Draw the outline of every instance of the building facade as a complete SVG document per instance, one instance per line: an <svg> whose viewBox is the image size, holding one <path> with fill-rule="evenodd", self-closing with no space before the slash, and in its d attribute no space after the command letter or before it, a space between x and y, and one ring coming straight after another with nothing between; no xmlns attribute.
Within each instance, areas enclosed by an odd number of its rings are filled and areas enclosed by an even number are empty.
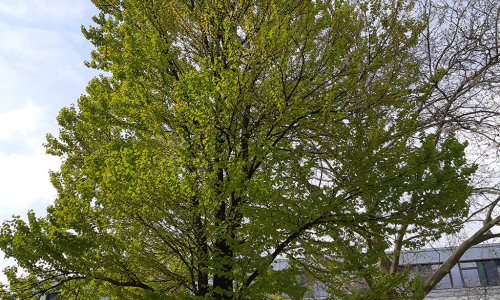
<svg viewBox="0 0 500 300"><path fill-rule="evenodd" d="M447 300L458 299L483 300L496 299L500 300L500 243L496 244L492 244L478 245L471 248L463 255L459 262L442 280L432 292L427 295L426 299L433 300ZM410 267L414 274L419 274L424 282L452 253L454 248L444 248L431 248L413 251L404 251L401 255L401 267ZM311 291L306 294L306 299L325 299L328 295L324 290L322 284L318 282L314 282L310 285ZM289 267L286 259L278 259L272 265L273 269L278 270ZM55 300L56 294L51 294L41 298L41 300ZM108 298L104 298L100 300L105 300Z"/></svg>
<svg viewBox="0 0 500 300"><path fill-rule="evenodd" d="M466 299L496 299L500 300L500 243L498 244L492 244L478 245L470 248L462 257L459 262L441 281L433 291L426 296L426 299L439 300ZM411 268L413 274L419 274L423 281L428 279L437 268L449 258L455 248L451 247L445 247L441 248L433 248L411 251L405 251L401 254L400 267ZM321 283L313 282L311 286L311 292L306 294L306 299L325 299L328 295L323 289ZM272 265L275 270L286 268L288 264L286 260L278 260Z"/></svg>

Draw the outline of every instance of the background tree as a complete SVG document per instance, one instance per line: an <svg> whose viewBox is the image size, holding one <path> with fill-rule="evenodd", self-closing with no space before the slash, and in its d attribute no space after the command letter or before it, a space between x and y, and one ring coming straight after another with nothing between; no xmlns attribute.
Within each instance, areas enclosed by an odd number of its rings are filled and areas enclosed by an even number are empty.
<svg viewBox="0 0 500 300"><path fill-rule="evenodd" d="M468 235L459 245L452 255L425 283L425 291L429 292L452 268L469 248L480 243L500 236L491 230L500 223L497 210L498 200L498 178L497 174L500 115L499 96L500 50L499 38L500 12L500 4L495 1L470 1L462 3L447 3L443 1L430 1L421 3L421 9L429 16L430 26L424 31L421 46L417 53L420 58L421 69L423 74L441 73L442 79L433 83L433 90L429 103L421 108L421 114L425 119L424 126L435 130L437 139L452 132L463 140L467 139L470 143L468 158L479 166L479 171L475 175L473 195L467 200L471 210L465 222L475 222Z"/></svg>
<svg viewBox="0 0 500 300"><path fill-rule="evenodd" d="M444 219L463 214L471 168L464 167L463 145L453 138L443 139L439 150L434 147L435 137L423 131L415 135L421 126L416 111L431 89L419 85L418 71L410 56L423 25L411 18L411 7L402 2L292 1L269 0L249 1L192 1L94 0L101 13L93 19L98 26L82 30L96 48L88 65L112 74L93 79L76 107L62 108L58 120L61 130L58 138L48 135L47 152L64 158L61 170L50 175L59 195L44 219L29 213L27 223L18 218L4 223L0 236L0 248L18 264L6 270L10 284L2 297L25 299L57 290L66 298L104 295L114 298L169 298L258 299L281 293L294 294L304 290L289 283L300 270L296 268L271 272L269 266L279 255L302 256L307 248L301 240L328 233L342 250L346 246L337 239L366 226L374 231L406 222L402 211L413 217L420 216L420 204L430 209L427 215L437 210L445 212ZM333 158L337 158L334 183L312 186L311 177ZM403 202L408 189L427 193L422 203ZM440 201L447 192L456 202ZM436 224L427 227L422 221L421 227L433 232ZM17 276L17 268L23 269L26 275Z"/></svg>
<svg viewBox="0 0 500 300"><path fill-rule="evenodd" d="M412 215L402 210L398 210L407 217L404 222L390 224L383 230L372 228L372 224L366 224L353 231L346 230L344 235L339 240L357 240L358 246L348 245L344 250L344 257L351 253L352 276L336 276L329 273L332 268L341 268L344 262L337 266L328 266L323 257L316 251L311 251L309 262L319 261L311 264L301 265L303 269L331 284L333 290L344 281L348 282L361 275L365 278L371 293L380 289L386 289L386 297L412 297L419 288L413 285L401 285L398 290L393 290L394 282L399 282L408 275L398 270L401 249L416 249L440 239L441 246L444 236L460 232L461 239L454 238L451 246L457 246L450 258L423 283L420 294L422 298L436 286L470 247L500 236L492 230L499 225L498 206L499 201L498 176L498 142L500 124L498 96L499 88L499 27L500 7L498 1L467 1L463 2L435 1L416 1L414 13L427 21L427 25L418 38L419 42L410 52L418 66L421 84L429 88L426 100L421 102L417 112L422 123L421 129L435 136L433 144L436 149L441 149L445 143L443 140L451 136L463 141L470 141L466 151L469 165L475 164L479 167L471 183L474 188L461 214L451 214L423 204L427 201L419 188L411 187L407 190L411 205L419 205ZM330 155L318 167L320 178L335 181L338 157ZM373 203L387 202L386 198L375 197L364 202L365 209L371 209ZM449 202L451 206L456 196L451 193L449 197L444 194L440 201ZM333 242L331 256L338 251L338 244L332 236ZM449 189L456 192L462 187L454 186ZM323 249L326 245L321 243L314 249ZM373 277L381 282L377 285L373 285ZM463 227L472 222L472 227ZM403 196L400 203L405 203Z"/></svg>

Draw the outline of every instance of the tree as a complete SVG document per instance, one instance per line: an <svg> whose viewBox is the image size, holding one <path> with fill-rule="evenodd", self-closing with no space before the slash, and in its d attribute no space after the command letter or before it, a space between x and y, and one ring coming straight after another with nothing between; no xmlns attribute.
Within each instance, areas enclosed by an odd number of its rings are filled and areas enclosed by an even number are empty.
<svg viewBox="0 0 500 300"><path fill-rule="evenodd" d="M92 79L76 107L63 108L59 115L60 137L47 136L47 152L64 158L61 170L50 175L59 195L44 219L28 213L28 224L19 218L4 222L0 237L0 248L18 264L5 270L11 286L4 289L4 297L24 299L58 290L65 297L104 295L119 298L161 298L262 299L272 294L299 294L305 290L290 284L300 268L271 272L270 265L278 256L303 257L316 248L303 242L328 235L336 242L330 251L343 253L344 262L353 257L346 254L345 238L363 228L391 233L413 216L430 236L438 229L452 230L445 220L462 216L469 193L468 179L474 169L464 166L464 145L451 136L434 148L435 137L422 130L417 109L429 96L431 86L419 83L419 73L410 56L424 25L411 17L411 5L402 2L271 0L245 1L193 1L93 0L101 12L94 20L98 27L83 28L84 35L97 47L87 65L112 74ZM424 218L438 210L444 213L437 223L426 224ZM328 168L333 182L315 182L314 174L326 174ZM405 201L408 192L417 190L422 199ZM26 275L16 275L19 267Z"/></svg>
<svg viewBox="0 0 500 300"><path fill-rule="evenodd" d="M471 183L473 189L462 214L449 214L447 219L446 212L434 211L429 207L421 206L415 211L416 216L406 218L405 222L393 223L383 230L373 230L372 224L367 224L348 234L352 238L356 238L358 247L346 247L344 257L353 252L351 275L338 277L330 274L332 262L316 251L310 251L309 260L296 261L306 272L334 286L363 275L372 294L376 289L386 289L386 295L381 297L415 297L415 291L419 290L422 298L436 286L470 247L500 236L492 231L500 222L498 214L499 192L495 166L498 162L498 140L500 124L498 100L499 84L498 78L500 61L499 30L500 7L498 1L476 1L456 2L438 1L417 1L414 13L427 20L426 27L419 36L417 46L410 51L419 69L420 83L429 87L428 97L417 110L423 131L435 133L434 148L439 149L444 144L443 139L453 136L462 141L468 140L471 145L467 151L468 164L476 164L478 168ZM476 226L461 233L465 238L454 240L453 245L456 249L448 260L425 281L421 287L401 285L396 290L394 282L400 282L409 275L399 267L401 249L417 249L444 236L455 234L471 221L476 222ZM336 177L332 170L336 168L325 163L321 176L335 181ZM410 202L424 200L419 189L406 190L412 197ZM422 217L428 222L436 222L436 227L421 227ZM334 243L329 257L338 252L338 244ZM444 196L441 201L453 201L455 195ZM373 199L363 203L368 210ZM324 242L314 247L327 247ZM381 284L372 284L377 279ZM452 190L461 189L456 185ZM347 240L346 236L338 240Z"/></svg>
<svg viewBox="0 0 500 300"><path fill-rule="evenodd" d="M500 218L496 216L498 201L498 185L494 184L496 176L492 167L498 160L498 142L500 124L498 95L500 91L498 76L500 65L499 28L500 20L500 4L495 1L470 1L466 3L447 3L443 1L422 2L422 8L430 18L431 24L423 36L422 47L419 52L423 54L421 64L423 73L442 72L442 78L434 84L431 98L428 105L422 107L422 114L426 120L423 125L434 130L438 137L450 132L470 141L473 146L467 155L479 165L479 172L475 173L474 192L468 201L471 210L465 222L476 221L481 223L459 245L452 255L425 283L424 287L427 294L458 261L461 256L472 246L500 236L492 233L491 229L499 225Z"/></svg>

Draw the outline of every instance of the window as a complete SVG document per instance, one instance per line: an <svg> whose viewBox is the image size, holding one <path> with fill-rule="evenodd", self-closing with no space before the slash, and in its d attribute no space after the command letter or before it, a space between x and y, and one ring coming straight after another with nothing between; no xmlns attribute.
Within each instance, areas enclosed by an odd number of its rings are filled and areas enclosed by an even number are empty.
<svg viewBox="0 0 500 300"><path fill-rule="evenodd" d="M500 260L487 260L489 261L462 262L453 267L451 271L451 283L454 288L470 287L489 286L500 286Z"/></svg>
<svg viewBox="0 0 500 300"><path fill-rule="evenodd" d="M481 284L478 272L477 273L477 269L462 269L462 273L465 284L465 286L469 288L472 287L477 287L481 286Z"/></svg>
<svg viewBox="0 0 500 300"><path fill-rule="evenodd" d="M466 287L470 288L471 287L478 287L482 285L481 283L482 283L479 273L478 268L478 264L480 264L480 262L469 262L465 263L461 262L459 265L462 275L465 286ZM482 263L481 266L482 268Z"/></svg>
<svg viewBox="0 0 500 300"><path fill-rule="evenodd" d="M500 283L500 277L498 272L497 265L495 261L489 260L491 261L484 261L483 264L487 282L488 287L489 286L498 286Z"/></svg>
<svg viewBox="0 0 500 300"><path fill-rule="evenodd" d="M429 279L433 272L432 269L431 265L420 265L418 268L422 282L424 282L428 279Z"/></svg>
<svg viewBox="0 0 500 300"><path fill-rule="evenodd" d="M449 273L445 275L441 281L437 284L436 289L451 289L452 285L450 275ZM441 265L431 265L432 272L435 272L440 266Z"/></svg>
<svg viewBox="0 0 500 300"><path fill-rule="evenodd" d="M453 288L461 288L463 287L463 283L462 278L458 264L452 268L450 273L451 273L452 284Z"/></svg>
<svg viewBox="0 0 500 300"><path fill-rule="evenodd" d="M46 299L49 300L55 300L57 295L60 293L54 293L52 294L47 295Z"/></svg>
<svg viewBox="0 0 500 300"><path fill-rule="evenodd" d="M314 282L312 286L313 292L313 297L320 298L327 297L328 295L329 294L324 291L327 289L326 285L325 285L320 282Z"/></svg>
<svg viewBox="0 0 500 300"><path fill-rule="evenodd" d="M419 274L422 281L424 282L430 278L434 272L438 269L440 265L436 264L432 265L421 265L412 267L412 273L415 273L414 272ZM450 274L446 274L441 281L437 284L436 289L449 289L453 286L452 285Z"/></svg>

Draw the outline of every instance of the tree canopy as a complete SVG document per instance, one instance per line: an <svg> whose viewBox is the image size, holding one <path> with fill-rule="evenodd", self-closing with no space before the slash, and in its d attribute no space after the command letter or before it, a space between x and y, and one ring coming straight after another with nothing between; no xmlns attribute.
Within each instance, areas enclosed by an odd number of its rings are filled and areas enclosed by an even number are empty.
<svg viewBox="0 0 500 300"><path fill-rule="evenodd" d="M420 108L432 98L433 86L445 76L440 68L425 81L413 54L427 22L413 15L413 4L402 1L222 0L213 1L191 0L150 1L138 0L92 0L101 13L93 18L96 25L81 30L96 48L88 65L105 73L91 81L75 106L62 109L58 117L59 136L47 135L46 151L63 159L61 170L50 175L58 196L42 219L29 212L27 223L19 218L4 222L0 235L0 248L18 264L6 270L10 285L4 288L3 297L25 299L59 290L65 298L108 296L113 299L266 299L272 296L302 294L306 289L293 284L294 276L305 272L297 262L317 257L328 268L329 281L336 283L341 272L358 272L365 267L373 294L389 295L398 283L372 268L390 245L384 238L409 228L420 235L404 245L416 247L445 233L457 231L457 223L468 215L467 200L471 193L470 178L476 168L465 163L465 145L451 133L444 136L425 129ZM291 258L291 268L273 271L271 265L279 257ZM347 294L345 288L331 285L331 293Z"/></svg>
<svg viewBox="0 0 500 300"><path fill-rule="evenodd" d="M421 31L416 46L411 50L412 58L419 70L419 82L428 86L427 97L417 109L421 128L427 132L435 134L434 147L441 147L444 139L452 135L463 141L468 140L470 144L466 151L469 167L473 161L478 168L469 184L474 187L461 214L453 213L442 219L449 227L439 225L430 230L420 227L419 215L429 208L421 206L416 212L417 218L408 218L403 222L390 225L394 232L384 231L372 231L370 223L349 235L358 241L357 247L345 247L344 252L352 257L350 276L344 274L340 277L330 273L332 260L323 258L318 251L309 251L309 260L301 259L302 270L318 280L330 283L332 288L361 275L372 299L376 297L373 293L382 288L386 288L387 294L382 293L380 298L415 298L415 293L421 284L421 297L430 292L450 271L458 262L464 253L473 246L499 237L498 230L500 219L498 215L499 191L498 175L499 115L499 84L498 77L500 62L499 33L500 5L498 1L478 1L454 2L434 0L430 1L416 1L413 13L426 20L425 29ZM400 256L401 250L418 249L424 245L428 246L439 239L437 246L453 246L453 252L439 268L425 276L424 282L414 281L417 286L401 284L408 275L401 271ZM420 193L412 193L412 201L421 201ZM333 177L327 173L333 168L328 165L323 176ZM442 201L448 201L454 197L443 196ZM436 215L440 218L445 216L436 210ZM445 238L451 238L450 244L445 244ZM338 255L339 249L329 248ZM350 287L359 290L359 284ZM434 219L430 213L427 218Z"/></svg>

